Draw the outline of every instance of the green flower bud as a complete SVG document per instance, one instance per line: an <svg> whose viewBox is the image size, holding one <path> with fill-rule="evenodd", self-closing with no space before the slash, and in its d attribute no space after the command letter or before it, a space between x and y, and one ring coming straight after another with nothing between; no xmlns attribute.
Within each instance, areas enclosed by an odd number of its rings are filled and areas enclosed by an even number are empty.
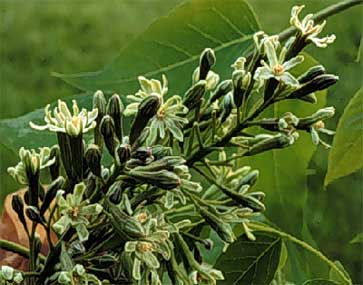
<svg viewBox="0 0 363 285"><path fill-rule="evenodd" d="M263 203L252 195L248 194L243 194L232 191L226 189L223 192L237 203L243 206L243 207L247 207L251 209L255 212L261 212L265 210L265 207ZM250 187L245 187L247 188L244 192Z"/></svg>
<svg viewBox="0 0 363 285"><path fill-rule="evenodd" d="M315 78L308 82L300 88L291 93L288 98L301 98L316 91L322 90L326 89L332 85L333 85L338 81L339 77L331 74L322 74L315 77Z"/></svg>
<svg viewBox="0 0 363 285"><path fill-rule="evenodd" d="M215 101L228 93L233 90L233 85L232 80L225 80L221 82L220 83L212 94L210 99L210 103L216 102Z"/></svg>
<svg viewBox="0 0 363 285"><path fill-rule="evenodd" d="M166 147L162 145L154 145L156 146L152 146L152 155L154 156L155 160L158 160L166 156L170 156L172 153L172 149L170 147Z"/></svg>
<svg viewBox="0 0 363 285"><path fill-rule="evenodd" d="M152 157L152 148L150 147L139 147L132 155L131 157L135 159L140 159L138 160L144 161L148 158Z"/></svg>
<svg viewBox="0 0 363 285"><path fill-rule="evenodd" d="M96 91L93 97L93 109L98 109L98 115L96 119L97 124L94 130L94 143L101 147L102 148L103 143L103 139L102 135L100 131L100 127L101 121L106 114L106 104L107 104L106 100L102 91L98 90L99 91Z"/></svg>
<svg viewBox="0 0 363 285"><path fill-rule="evenodd" d="M210 226L215 230L222 240L223 240L228 243L232 243L234 242L236 238L231 227L228 223L225 222L214 214L207 210L203 207L199 207L198 209L201 215Z"/></svg>
<svg viewBox="0 0 363 285"><path fill-rule="evenodd" d="M111 156L114 156L116 147L119 143L118 139L116 138L115 131L115 127L113 119L108 115L104 116L101 122L100 129L102 135L106 146Z"/></svg>
<svg viewBox="0 0 363 285"><path fill-rule="evenodd" d="M319 121L321 121L325 120L334 116L335 112L335 108L333 107L328 107L321 109L309 116L302 118L301 117L297 126L298 129L307 130L309 130L311 125Z"/></svg>
<svg viewBox="0 0 363 285"><path fill-rule="evenodd" d="M144 229L140 222L138 222L135 218L128 215L116 206L111 206L109 210L110 212L110 221L116 232L123 240L127 241L129 240L142 238L145 236Z"/></svg>
<svg viewBox="0 0 363 285"><path fill-rule="evenodd" d="M126 144L122 144L118 146L116 150L116 154L117 160L120 165L122 165L128 161L130 159L131 155L131 150L130 145Z"/></svg>
<svg viewBox="0 0 363 285"><path fill-rule="evenodd" d="M55 197L57 193L57 191L63 188L65 184L65 179L61 176L60 176L49 185L44 197L43 202L40 209L40 213L42 216L45 212L49 207L49 206Z"/></svg>
<svg viewBox="0 0 363 285"><path fill-rule="evenodd" d="M244 155L246 156L250 156L254 155L273 149L283 148L287 147L293 143L294 139L291 137L285 135L279 134L278 135L265 139L253 145Z"/></svg>
<svg viewBox="0 0 363 285"><path fill-rule="evenodd" d="M26 214L29 219L37 223L42 223L43 221L43 220L38 209L36 207L32 206L28 206L26 210Z"/></svg>
<svg viewBox="0 0 363 285"><path fill-rule="evenodd" d="M61 159L60 153L60 149L58 145L54 145L51 149L49 160L54 158L55 160L53 164L49 166L50 173L52 181L53 180L54 180L58 177L60 173Z"/></svg>
<svg viewBox="0 0 363 285"><path fill-rule="evenodd" d="M209 48L206 48L202 53L200 57L199 70L199 80L205 80L209 71L214 64L215 64L216 60L215 54L213 50Z"/></svg>
<svg viewBox="0 0 363 285"><path fill-rule="evenodd" d="M145 184L150 184L154 186L159 187L166 190L173 189L177 187L181 184L181 181L179 177L174 173L170 171L165 170L155 171L143 171L139 169L134 168L127 173L130 177L134 178L139 181L139 183Z"/></svg>
<svg viewBox="0 0 363 285"><path fill-rule="evenodd" d="M150 129L149 127L145 127L144 129L136 140L133 144L131 150L132 151L133 151L143 145L144 145L150 133Z"/></svg>
<svg viewBox="0 0 363 285"><path fill-rule="evenodd" d="M18 194L14 194L12 197L12 206L13 210L17 213L18 219L20 220L24 227L27 227L26 220L25 222L24 209L24 203L22 199Z"/></svg>
<svg viewBox="0 0 363 285"><path fill-rule="evenodd" d="M250 76L247 74L242 70L237 70L232 73L233 90L233 100L237 107L241 106L243 102L243 97L250 80Z"/></svg>
<svg viewBox="0 0 363 285"><path fill-rule="evenodd" d="M182 157L176 156L167 156L157 160L156 160L145 166L139 166L134 168L135 171L140 171L138 170L145 171L151 171L149 172L158 171L164 169L171 171L173 171L174 167L177 166L184 164L186 161Z"/></svg>
<svg viewBox="0 0 363 285"><path fill-rule="evenodd" d="M94 144L90 144L88 147L88 148L85 153L85 159L89 168L93 174L99 177L101 177L101 161L102 157L100 149L98 145Z"/></svg>
<svg viewBox="0 0 363 285"><path fill-rule="evenodd" d="M303 74L298 78L298 80L300 84L304 84L312 80L316 77L320 75L325 74L326 72L325 68L321 65L316 65L318 66L314 66L309 69Z"/></svg>
<svg viewBox="0 0 363 285"><path fill-rule="evenodd" d="M206 81L204 80L200 80L189 89L186 92L183 99L183 105L184 105L190 110L191 110L197 106L200 102L204 95L206 90Z"/></svg>
<svg viewBox="0 0 363 285"><path fill-rule="evenodd" d="M122 127L123 129L122 123L124 107L122 102L118 94L114 94L109 100L107 107L107 114L111 116L114 122L115 126L115 131L116 135L120 142L121 140L122 142Z"/></svg>
<svg viewBox="0 0 363 285"><path fill-rule="evenodd" d="M237 189L242 189L240 188L246 185L253 186L256 182L258 178L259 174L259 172L258 170L254 170L250 172L247 175L243 176L239 182Z"/></svg>
<svg viewBox="0 0 363 285"><path fill-rule="evenodd" d="M123 188L123 182L121 181L116 181L110 188L107 194L108 197L110 201L111 202L115 204L119 204L121 200L122 196Z"/></svg>
<svg viewBox="0 0 363 285"><path fill-rule="evenodd" d="M313 93L311 93L307 95L300 98L297 99L299 99L306 102L314 104L317 103L317 98L315 94Z"/></svg>
<svg viewBox="0 0 363 285"><path fill-rule="evenodd" d="M161 99L159 95L154 95L152 94L143 99L141 103L139 104L138 111L134 120L131 127L130 136L130 144L133 145L133 144L137 139L140 135L152 117L155 116L161 105Z"/></svg>
<svg viewBox="0 0 363 285"><path fill-rule="evenodd" d="M223 99L222 106L221 120L221 124L225 122L231 113L233 109L234 104L233 103L233 95L230 91Z"/></svg>

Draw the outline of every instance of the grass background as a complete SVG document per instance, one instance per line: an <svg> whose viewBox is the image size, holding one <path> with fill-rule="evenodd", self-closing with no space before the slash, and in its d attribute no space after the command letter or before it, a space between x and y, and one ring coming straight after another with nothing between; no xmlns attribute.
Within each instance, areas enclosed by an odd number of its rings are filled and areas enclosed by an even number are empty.
<svg viewBox="0 0 363 285"><path fill-rule="evenodd" d="M18 116L41 107L57 98L74 94L76 90L57 79L51 76L51 72L72 73L98 70L118 55L119 50L154 20L170 11L180 0L117 0L100 1L86 0L50 0L8 1L0 0L0 99L1 107L0 118L9 118ZM308 201L310 226L317 244L327 255L340 260L345 264L357 284L363 284L362 268L362 244L348 244L354 235L362 231L362 172L360 171L334 183L326 191L321 187L326 169L327 152L320 150L314 156L310 166L316 171L308 177L309 191ZM329 20L326 32L337 34L336 43L327 49L311 49L310 52L324 64L329 72L339 74L341 80L329 93L327 105L335 105L337 109L337 116L329 122L328 127L335 129L337 121L345 106L353 94L362 84L362 65L355 61L362 33L362 8L354 8ZM305 3L308 11L312 12L339 1L333 0L250 0L265 31L271 33L278 32L288 26L289 12L292 5ZM7 193L16 190L17 186L6 173L6 168L17 163L17 155L0 145L0 212L2 201Z"/></svg>

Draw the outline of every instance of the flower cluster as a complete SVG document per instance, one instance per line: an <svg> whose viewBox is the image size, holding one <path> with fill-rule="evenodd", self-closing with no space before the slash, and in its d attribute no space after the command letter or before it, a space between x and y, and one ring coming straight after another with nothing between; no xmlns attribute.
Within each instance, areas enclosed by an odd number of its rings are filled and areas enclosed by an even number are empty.
<svg viewBox="0 0 363 285"><path fill-rule="evenodd" d="M275 114L271 117L262 117L269 107L282 101L316 103L319 92L338 82L338 77L329 73L320 65L310 67L302 74L297 74L296 67L305 59L300 53L310 41L323 48L335 37L316 38L326 23L314 26L311 15L306 16L301 23L298 17L302 7L293 7L291 22L298 30L297 35L282 45L277 36L259 32L254 35L255 49L253 55L241 55L232 64L230 73L223 81L214 69L217 58L212 48L203 50L193 73L191 85L182 96L169 94L167 77L163 74L161 80L138 77L140 88L135 94L127 96L128 105L124 108L123 100L117 93L107 98L101 90L94 93L92 110L80 109L73 99L73 113L61 99L52 112L49 104L45 108L44 126L29 123L35 130L56 132L58 142L51 148L41 148L39 153L21 147L19 164L7 170L20 183L28 187L25 197L15 196L12 206L26 230L29 238L29 269L36 284L117 284L160 285L165 283L187 285L214 285L224 278L223 272L206 261L202 248L208 251L216 249L209 237L218 236L217 247L227 250L241 235L253 242L258 237L253 230L265 209L264 192L253 190L260 173L245 164L247 158L269 151L291 147L303 132L310 134L313 144L329 145L320 136L335 133L325 128L325 121L334 115L334 107L325 107L306 117L288 112ZM26 276L8 267L2 267L0 279L20 284ZM46 258L40 254L41 243L35 232L37 225L45 229L50 250ZM45 187L38 172L49 166L51 183ZM32 229L27 227L23 209L32 223ZM83 135L87 131L94 135L84 140ZM242 230L237 234L236 225Z"/></svg>

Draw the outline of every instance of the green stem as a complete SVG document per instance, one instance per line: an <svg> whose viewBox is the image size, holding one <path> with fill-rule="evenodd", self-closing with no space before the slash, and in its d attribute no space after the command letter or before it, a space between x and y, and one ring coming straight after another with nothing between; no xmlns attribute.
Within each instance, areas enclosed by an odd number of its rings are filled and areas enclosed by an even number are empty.
<svg viewBox="0 0 363 285"><path fill-rule="evenodd" d="M360 4L363 4L363 0L346 0L329 6L315 14L314 15L312 19L317 22L321 22L329 17L339 13L350 8ZM290 37L296 32L296 28L294 27L290 27L278 34L278 36L280 41L284 41Z"/></svg>
<svg viewBox="0 0 363 285"><path fill-rule="evenodd" d="M29 253L29 249L23 246L13 242L7 240L1 239L0 240L0 248L4 250L10 251L18 254L26 258L29 258L30 254ZM43 255L39 254L39 257L41 261L45 261L45 257Z"/></svg>
<svg viewBox="0 0 363 285"><path fill-rule="evenodd" d="M328 258L322 253L305 242L289 234L268 226L260 224L255 223L251 223L250 222L249 227L254 230L268 232L273 233L278 235L282 238L286 239L300 246L306 250L310 252L319 258L323 261L330 267L336 271L341 277L344 280L349 284L352 284L352 281L339 269L335 263Z"/></svg>

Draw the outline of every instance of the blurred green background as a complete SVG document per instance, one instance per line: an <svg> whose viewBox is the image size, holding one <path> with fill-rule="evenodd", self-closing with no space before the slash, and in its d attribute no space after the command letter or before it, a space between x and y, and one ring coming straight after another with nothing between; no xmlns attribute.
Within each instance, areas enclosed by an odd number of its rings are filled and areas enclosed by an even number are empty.
<svg viewBox="0 0 363 285"><path fill-rule="evenodd" d="M54 71L67 74L100 69L118 55L120 49L148 26L152 21L165 14L182 1L178 0L119 0L97 1L89 0L7 1L1 0L0 47L0 97L2 109L0 113L0 118L12 118L41 107L57 98L74 94L78 91L50 75ZM362 269L362 245L348 243L352 238L362 230L362 170L337 181L324 190L322 185L327 166L328 151L319 150L313 157L308 178L309 192L307 200L308 213L306 218L314 238L311 242L332 258L341 260L353 277L355 284L363 284ZM336 43L325 50L311 49L310 52L324 64L329 72L338 74L342 80L330 90L326 105L335 105L337 109L337 116L329 122L328 127L334 129L345 105L362 84L362 66L356 60L362 33L362 7L357 7L330 19L326 31L337 35ZM312 12L339 1L333 0L249 0L265 30L269 33L278 32L288 26L289 14L292 5L305 4L308 11ZM17 163L17 155L0 145L0 210L4 196L18 187L6 173L6 168Z"/></svg>

